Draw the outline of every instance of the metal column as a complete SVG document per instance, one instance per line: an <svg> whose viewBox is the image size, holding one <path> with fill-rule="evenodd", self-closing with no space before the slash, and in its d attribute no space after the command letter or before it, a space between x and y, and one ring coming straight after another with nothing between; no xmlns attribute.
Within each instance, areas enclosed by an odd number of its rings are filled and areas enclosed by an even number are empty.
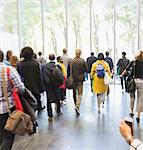
<svg viewBox="0 0 143 150"><path fill-rule="evenodd" d="M92 0L90 0L89 4L90 12L90 52L92 52Z"/></svg>
<svg viewBox="0 0 143 150"><path fill-rule="evenodd" d="M140 9L141 1L139 0L136 2L138 3L137 6L138 6L137 9L137 49L138 49L142 48L140 46L140 17L141 13L140 15Z"/></svg>
<svg viewBox="0 0 143 150"><path fill-rule="evenodd" d="M65 30L65 39L66 37L65 41L66 47L68 51L68 0L65 0L65 17L66 21Z"/></svg>

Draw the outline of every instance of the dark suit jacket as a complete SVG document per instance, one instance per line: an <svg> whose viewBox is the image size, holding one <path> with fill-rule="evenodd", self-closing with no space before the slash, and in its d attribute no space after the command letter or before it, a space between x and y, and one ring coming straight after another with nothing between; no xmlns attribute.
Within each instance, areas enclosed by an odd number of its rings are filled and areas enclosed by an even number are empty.
<svg viewBox="0 0 143 150"><path fill-rule="evenodd" d="M32 59L30 60L24 60L20 62L17 66L17 69L27 89L28 88L32 93L39 94L40 94L42 90L42 81L41 76L39 63L36 60Z"/></svg>

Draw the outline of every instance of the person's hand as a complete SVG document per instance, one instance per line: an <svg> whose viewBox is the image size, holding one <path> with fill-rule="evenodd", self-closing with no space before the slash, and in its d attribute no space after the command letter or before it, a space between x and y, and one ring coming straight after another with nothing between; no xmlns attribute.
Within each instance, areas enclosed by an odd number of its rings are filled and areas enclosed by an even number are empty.
<svg viewBox="0 0 143 150"><path fill-rule="evenodd" d="M120 75L118 76L121 78L124 76Z"/></svg>
<svg viewBox="0 0 143 150"><path fill-rule="evenodd" d="M126 139L130 136L132 136L131 129L125 122L126 121L121 121L119 128L120 132L125 139Z"/></svg>

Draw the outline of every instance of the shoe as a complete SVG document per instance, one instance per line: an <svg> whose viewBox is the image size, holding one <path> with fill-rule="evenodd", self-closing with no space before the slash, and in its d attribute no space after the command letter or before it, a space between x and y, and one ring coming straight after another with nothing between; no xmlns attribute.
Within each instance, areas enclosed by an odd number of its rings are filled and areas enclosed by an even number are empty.
<svg viewBox="0 0 143 150"><path fill-rule="evenodd" d="M104 108L104 101L102 104L102 108Z"/></svg>
<svg viewBox="0 0 143 150"><path fill-rule="evenodd" d="M76 114L79 115L80 115L79 108L77 107L75 107Z"/></svg>
<svg viewBox="0 0 143 150"><path fill-rule="evenodd" d="M122 89L122 93L124 93L124 89Z"/></svg>
<svg viewBox="0 0 143 150"><path fill-rule="evenodd" d="M100 108L98 108L98 112L100 115Z"/></svg>
<svg viewBox="0 0 143 150"><path fill-rule="evenodd" d="M40 108L39 106L38 111L41 111L45 109L45 106L41 107Z"/></svg>
<svg viewBox="0 0 143 150"><path fill-rule="evenodd" d="M140 122L140 118L136 118L137 123L139 124Z"/></svg>
<svg viewBox="0 0 143 150"><path fill-rule="evenodd" d="M128 115L132 117L134 116L134 113L132 112Z"/></svg>
<svg viewBox="0 0 143 150"><path fill-rule="evenodd" d="M50 116L48 119L49 122L52 122L53 120L52 116L51 118Z"/></svg>

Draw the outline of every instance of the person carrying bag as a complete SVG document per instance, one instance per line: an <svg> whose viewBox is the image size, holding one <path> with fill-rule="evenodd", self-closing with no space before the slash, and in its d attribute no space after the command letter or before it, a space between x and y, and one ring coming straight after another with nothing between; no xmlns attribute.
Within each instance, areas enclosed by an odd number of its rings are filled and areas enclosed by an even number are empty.
<svg viewBox="0 0 143 150"><path fill-rule="evenodd" d="M31 117L23 112L19 110L14 110L12 113L10 109L10 104L8 99L8 95L6 83L5 76L4 77L5 72L5 68L3 66L2 71L2 90L5 97L6 103L7 111L9 114L9 116L6 122L6 126L5 124L4 129L12 133L20 135L25 135L27 133L31 133L33 128L33 123L32 125Z"/></svg>

